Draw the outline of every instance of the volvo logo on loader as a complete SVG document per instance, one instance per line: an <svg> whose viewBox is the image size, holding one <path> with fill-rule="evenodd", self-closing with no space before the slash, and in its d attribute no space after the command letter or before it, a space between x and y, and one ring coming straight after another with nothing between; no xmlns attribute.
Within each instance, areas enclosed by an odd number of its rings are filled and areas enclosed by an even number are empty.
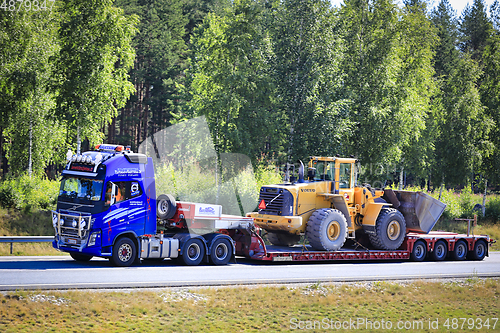
<svg viewBox="0 0 500 333"><path fill-rule="evenodd" d="M301 189L301 192L315 192L315 189Z"/></svg>

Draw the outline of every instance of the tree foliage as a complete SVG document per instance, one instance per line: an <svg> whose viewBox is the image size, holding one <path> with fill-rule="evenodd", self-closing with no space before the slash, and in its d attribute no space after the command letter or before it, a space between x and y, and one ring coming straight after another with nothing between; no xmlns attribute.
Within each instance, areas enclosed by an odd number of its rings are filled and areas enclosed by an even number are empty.
<svg viewBox="0 0 500 333"><path fill-rule="evenodd" d="M347 0L336 9L326 0L69 0L55 4L53 11L0 11L0 150L2 170L18 173L29 168L39 171L63 158L68 147L73 147L77 134L88 144L103 141L131 145L133 150L159 130L198 116L205 116L218 155L241 152L260 164L294 162L312 155L354 155L370 168L391 169L383 177L390 182L395 173L429 186L464 185L481 178L498 183L497 171L500 166L500 5L496 0L488 10L484 0L474 0L458 17L448 0L442 0L431 9L427 0Z"/></svg>
<svg viewBox="0 0 500 333"><path fill-rule="evenodd" d="M93 143L101 142L103 137L100 129L117 115L117 108L123 107L133 91L133 86L129 80L128 70L132 67L135 52L130 43L131 39L136 32L135 27L137 20L135 16L124 17L122 9L112 7L112 0L70 0L62 3L60 10L62 16L58 34L59 42L61 47L57 61L57 108L59 117L65 120L69 128L87 138Z"/></svg>
<svg viewBox="0 0 500 333"><path fill-rule="evenodd" d="M269 68L265 58L270 47L269 40L262 30L262 8L259 4L249 0L237 0L220 16L216 14L208 14L204 25L193 38L193 46L196 56L193 60L192 81L192 95L191 106L196 114L206 116L211 128L212 136L218 152L238 152L257 157L264 149L274 131L276 122L271 107L273 95L273 87L268 76Z"/></svg>

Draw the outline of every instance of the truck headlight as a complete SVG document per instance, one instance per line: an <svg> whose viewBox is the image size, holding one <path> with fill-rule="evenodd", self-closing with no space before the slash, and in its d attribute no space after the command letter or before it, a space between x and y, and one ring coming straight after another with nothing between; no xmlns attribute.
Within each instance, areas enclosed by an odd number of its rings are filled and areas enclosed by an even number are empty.
<svg viewBox="0 0 500 333"><path fill-rule="evenodd" d="M95 232L90 235L89 240L88 246L94 246L96 243L97 238L100 233L101 232Z"/></svg>

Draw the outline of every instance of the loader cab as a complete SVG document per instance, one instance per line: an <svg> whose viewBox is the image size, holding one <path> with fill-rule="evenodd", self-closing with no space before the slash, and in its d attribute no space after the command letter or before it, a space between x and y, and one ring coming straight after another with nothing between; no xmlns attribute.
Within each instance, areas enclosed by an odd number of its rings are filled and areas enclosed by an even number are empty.
<svg viewBox="0 0 500 333"><path fill-rule="evenodd" d="M316 157L314 156L310 158L308 166L308 177L310 181L334 181L333 191L337 192L341 189L352 189L355 185L355 167L356 159L352 158L328 157Z"/></svg>

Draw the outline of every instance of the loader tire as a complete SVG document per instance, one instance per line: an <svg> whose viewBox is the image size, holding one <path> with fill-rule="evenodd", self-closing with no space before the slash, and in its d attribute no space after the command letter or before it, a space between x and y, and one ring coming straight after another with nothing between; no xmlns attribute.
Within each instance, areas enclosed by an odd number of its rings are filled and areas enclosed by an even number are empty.
<svg viewBox="0 0 500 333"><path fill-rule="evenodd" d="M338 210L325 208L316 210L311 216L308 221L306 231L306 235L310 245L317 250L335 251L340 249L344 244L347 237L348 228L346 219L343 213Z"/></svg>
<svg viewBox="0 0 500 333"><path fill-rule="evenodd" d="M266 236L268 241L272 244L274 245L281 246L292 246L296 244L300 241L300 235L278 233L268 232Z"/></svg>
<svg viewBox="0 0 500 333"><path fill-rule="evenodd" d="M369 236L371 244L377 249L386 250L395 250L399 248L403 242L406 234L406 223L404 217L401 212L393 208L383 208L378 216L375 227L375 234L370 233Z"/></svg>

